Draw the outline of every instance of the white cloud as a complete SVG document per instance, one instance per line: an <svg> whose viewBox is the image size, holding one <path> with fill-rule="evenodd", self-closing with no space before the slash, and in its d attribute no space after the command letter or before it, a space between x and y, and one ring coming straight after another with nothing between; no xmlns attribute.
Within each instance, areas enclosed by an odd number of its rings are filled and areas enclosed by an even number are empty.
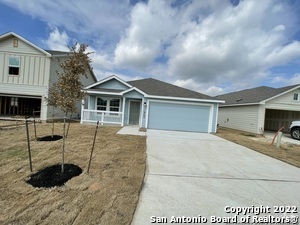
<svg viewBox="0 0 300 225"><path fill-rule="evenodd" d="M77 1L69 0L53 0L49 1L29 0L16 1L6 0L1 0L2 2L23 12L54 26L64 29L76 34L80 34L82 37L91 38L97 37L97 42L107 46L107 43L112 41L117 42L119 39L119 33L128 23L126 17L129 12L131 7L129 1L110 0L108 1L89 0L88 2L84 0L75 0Z"/></svg>
<svg viewBox="0 0 300 225"><path fill-rule="evenodd" d="M168 41L171 36L175 34L174 29L174 21L176 13L166 1L154 0L148 2L148 4L140 3L138 4L132 9L130 18L131 24L115 49L115 64L122 66L132 66L141 69L143 69L150 65L156 58L162 54L162 45Z"/></svg>
<svg viewBox="0 0 300 225"><path fill-rule="evenodd" d="M185 80L177 80L174 82L174 86L175 85L192 90L197 91L204 94L208 95L213 96L223 93L224 93L224 89L220 87L218 87L212 84L208 85L209 84L203 83L203 84L195 82L193 79L189 79Z"/></svg>
<svg viewBox="0 0 300 225"><path fill-rule="evenodd" d="M70 38L69 37L65 31L60 32L57 27L54 27L52 31L50 33L48 39L43 41L45 45L50 49L48 50L56 50L65 51L69 51L68 47Z"/></svg>
<svg viewBox="0 0 300 225"><path fill-rule="evenodd" d="M108 55L104 53L103 54L98 51L92 47L90 46L89 45L86 51L92 53L89 55L92 61L93 67L97 68L99 70L111 70L113 66L113 64Z"/></svg>
<svg viewBox="0 0 300 225"><path fill-rule="evenodd" d="M300 84L300 73L295 73L297 74L293 74L291 77L287 77L282 75L276 75L276 76L272 78L271 83L274 85L279 87L284 86L299 84Z"/></svg>
<svg viewBox="0 0 300 225"><path fill-rule="evenodd" d="M223 80L230 80L234 82L238 79L246 79L250 77L255 76L269 69L273 66L283 65L290 61L295 59L300 56L300 42L296 41L289 44L284 32L289 22L284 15L287 9L283 4L267 0L259 3L255 1L243 1L236 7L228 5L217 13L213 12L198 23L194 22L187 27L187 31L177 36L168 50L170 73L182 79L189 79L193 78L196 82L204 82L208 83L212 81Z"/></svg>

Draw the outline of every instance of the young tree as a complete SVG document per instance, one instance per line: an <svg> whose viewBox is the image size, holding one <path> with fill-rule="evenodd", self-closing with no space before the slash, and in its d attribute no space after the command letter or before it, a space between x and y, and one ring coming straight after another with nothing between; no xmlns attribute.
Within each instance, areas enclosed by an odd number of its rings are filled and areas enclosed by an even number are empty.
<svg viewBox="0 0 300 225"><path fill-rule="evenodd" d="M86 54L87 45L81 44L77 49L77 42L73 47L69 47L69 57L64 61L59 63L62 69L62 73L57 71L58 77L58 81L49 89L49 93L48 102L52 106L60 108L65 114L64 119L63 134L62 157L62 174L64 171L64 159L65 141L66 131L65 133L66 122L66 118L69 113L77 112L76 103L84 98L84 92L81 91L83 86L80 79L84 75L87 79L87 74L91 68L91 60L89 57L90 52Z"/></svg>
<svg viewBox="0 0 300 225"><path fill-rule="evenodd" d="M54 136L54 110L57 106L57 98L58 94L56 93L54 89L50 88L48 95L47 102L48 105L52 106L52 139Z"/></svg>

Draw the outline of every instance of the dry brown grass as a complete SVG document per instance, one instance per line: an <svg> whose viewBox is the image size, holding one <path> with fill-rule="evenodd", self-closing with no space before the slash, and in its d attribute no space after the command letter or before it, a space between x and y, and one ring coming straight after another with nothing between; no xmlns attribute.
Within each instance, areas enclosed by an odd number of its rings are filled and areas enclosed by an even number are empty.
<svg viewBox="0 0 300 225"><path fill-rule="evenodd" d="M115 134L121 127L99 127L94 153L89 175L86 171L94 134L95 126L72 123L66 143L65 162L78 165L83 169L83 173L67 182L64 186L47 189L43 188L34 188L25 182L31 174L29 170L29 164L27 156L27 147L25 127L7 130L0 129L0 192L0 224L102 224L130 224L136 207L145 172L146 150L145 137L128 135L119 135ZM32 160L34 173L47 166L61 162L61 140L53 142L35 142L34 137L33 126L30 125ZM37 124L38 137L51 134L51 124ZM56 123L55 127L57 136L62 134L62 123Z"/></svg>
<svg viewBox="0 0 300 225"><path fill-rule="evenodd" d="M254 134L227 128L220 127L216 135L218 136L246 147L261 153L282 161L298 167L300 167L300 145L289 144L283 143L280 148L275 148L277 147L271 144L271 140L266 138L261 135L256 135Z"/></svg>

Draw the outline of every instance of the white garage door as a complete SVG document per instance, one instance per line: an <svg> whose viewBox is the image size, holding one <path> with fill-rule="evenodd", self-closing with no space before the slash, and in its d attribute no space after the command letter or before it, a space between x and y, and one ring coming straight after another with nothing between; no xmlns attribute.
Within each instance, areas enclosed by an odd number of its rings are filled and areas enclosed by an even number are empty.
<svg viewBox="0 0 300 225"><path fill-rule="evenodd" d="M148 128L151 129L174 130L183 131L208 132L209 128L210 106L186 104L157 102L150 102L149 107Z"/></svg>

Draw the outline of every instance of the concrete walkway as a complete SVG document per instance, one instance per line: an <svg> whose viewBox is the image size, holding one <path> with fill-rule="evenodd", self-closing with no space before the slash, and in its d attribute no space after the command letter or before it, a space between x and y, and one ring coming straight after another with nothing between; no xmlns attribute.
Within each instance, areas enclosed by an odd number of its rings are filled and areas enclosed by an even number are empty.
<svg viewBox="0 0 300 225"><path fill-rule="evenodd" d="M118 134L129 135L133 135L146 136L146 132L142 131L140 131L140 127L137 125L131 125L129 126L125 126L120 129L117 133Z"/></svg>
<svg viewBox="0 0 300 225"><path fill-rule="evenodd" d="M198 221L190 224L204 223L211 224L218 218L221 225L226 222L222 219L230 217L234 219L236 207L249 207L253 210L259 208L268 211L267 206L271 208L270 213L260 214L259 216L265 215L282 216L284 213L274 214L274 206L297 206L298 217L300 208L300 169L256 152L210 134L166 131L147 130L147 171L144 184L133 220L132 225L143 225L161 222L165 224L171 224L175 216L181 219L195 217ZM255 219L253 212L250 217L250 222ZM182 221L177 223L178 224L186 224Z"/></svg>

